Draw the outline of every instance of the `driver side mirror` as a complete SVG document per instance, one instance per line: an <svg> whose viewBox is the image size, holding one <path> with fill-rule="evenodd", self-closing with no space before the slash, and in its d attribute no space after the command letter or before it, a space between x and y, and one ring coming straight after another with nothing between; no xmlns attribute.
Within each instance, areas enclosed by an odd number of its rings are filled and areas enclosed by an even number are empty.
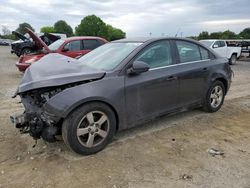
<svg viewBox="0 0 250 188"><path fill-rule="evenodd" d="M132 67L127 70L127 73L131 75L139 74L145 72L147 72L150 68L148 64L142 61L135 61L134 63L133 61Z"/></svg>
<svg viewBox="0 0 250 188"><path fill-rule="evenodd" d="M70 50L69 49L68 47L64 47L62 50L62 52L66 52Z"/></svg>
<svg viewBox="0 0 250 188"><path fill-rule="evenodd" d="M214 47L212 48L216 48L220 47L216 44L212 46Z"/></svg>

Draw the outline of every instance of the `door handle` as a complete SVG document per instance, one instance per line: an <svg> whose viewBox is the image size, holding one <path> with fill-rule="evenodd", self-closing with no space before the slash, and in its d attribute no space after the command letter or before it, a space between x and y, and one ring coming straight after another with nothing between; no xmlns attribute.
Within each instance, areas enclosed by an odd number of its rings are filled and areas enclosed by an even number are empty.
<svg viewBox="0 0 250 188"><path fill-rule="evenodd" d="M177 80L177 77L175 76L170 76L166 78L166 81L170 81Z"/></svg>

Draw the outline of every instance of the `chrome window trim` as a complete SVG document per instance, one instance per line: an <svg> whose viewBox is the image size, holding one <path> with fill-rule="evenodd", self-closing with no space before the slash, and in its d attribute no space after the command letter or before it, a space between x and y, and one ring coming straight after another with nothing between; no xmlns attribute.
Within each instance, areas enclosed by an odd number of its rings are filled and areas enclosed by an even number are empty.
<svg viewBox="0 0 250 188"><path fill-rule="evenodd" d="M171 65L163 66L162 67L150 68L149 71L154 70L160 69L164 68L177 66L182 65L191 64L199 62L202 62L207 61L212 59L203 59L205 60L191 61L183 63L179 63Z"/></svg>

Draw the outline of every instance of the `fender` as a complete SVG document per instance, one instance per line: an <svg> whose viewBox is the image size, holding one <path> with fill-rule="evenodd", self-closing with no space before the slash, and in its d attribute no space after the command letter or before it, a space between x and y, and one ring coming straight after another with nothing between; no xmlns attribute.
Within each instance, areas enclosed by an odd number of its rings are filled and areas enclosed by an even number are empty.
<svg viewBox="0 0 250 188"><path fill-rule="evenodd" d="M63 119L67 117L73 110L82 105L89 102L98 101L103 102L109 105L114 111L118 119L119 123L119 129L124 129L126 124L126 117L117 114L125 114L125 104L124 81L124 76L113 76L115 77L110 77L76 86L65 90L59 93L48 100L45 104L43 108L46 113L51 115L55 117L63 118ZM116 87L112 86L116 85Z"/></svg>

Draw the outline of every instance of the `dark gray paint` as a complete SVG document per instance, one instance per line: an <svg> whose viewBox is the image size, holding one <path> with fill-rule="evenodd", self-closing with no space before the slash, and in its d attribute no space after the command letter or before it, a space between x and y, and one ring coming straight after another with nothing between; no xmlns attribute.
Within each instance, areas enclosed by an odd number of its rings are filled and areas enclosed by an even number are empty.
<svg viewBox="0 0 250 188"><path fill-rule="evenodd" d="M226 85L228 91L231 81L231 70L226 59L220 58L209 49L199 43L192 40L173 38L158 38L154 39L139 39L115 41L116 42L131 42L136 41L144 43L136 49L114 70L110 72L104 72L91 69L79 64L71 59L70 62L60 56L48 56L41 61L31 66L30 70L24 75L24 78L19 88L19 93L30 90L38 89L42 87L55 86L77 81L98 78L97 80L66 89L49 99L43 107L43 110L57 119L65 118L69 113L77 107L87 102L96 101L100 101L106 103L112 107L118 118L119 125L119 130L131 127L142 122L149 120L158 116L164 114L181 110L190 106L201 106L208 88L213 81L220 78ZM137 75L128 75L127 70L132 64L134 59L143 48L159 40L170 40L173 48L172 54L176 63L171 66L153 70ZM206 61L201 61L179 64L179 59L176 52L174 40L184 40L192 42L202 46L211 52L211 59Z"/></svg>

